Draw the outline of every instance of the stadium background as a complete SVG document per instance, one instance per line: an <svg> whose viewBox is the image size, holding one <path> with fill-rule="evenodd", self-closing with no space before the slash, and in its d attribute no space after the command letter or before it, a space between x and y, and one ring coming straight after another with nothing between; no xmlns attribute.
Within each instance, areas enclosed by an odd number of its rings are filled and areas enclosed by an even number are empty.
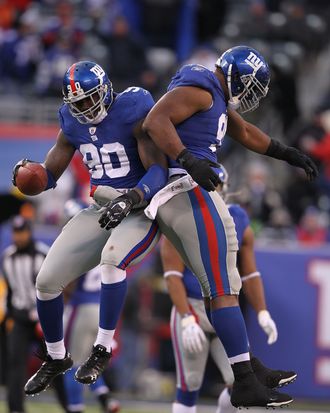
<svg viewBox="0 0 330 413"><path fill-rule="evenodd" d="M106 69L117 92L134 85L147 87L158 100L178 66L185 63L199 63L211 68L221 52L233 45L246 44L256 48L267 58L272 70L270 92L257 111L247 117L272 136L309 153L319 165L320 175L316 182L308 183L300 171L282 163L251 154L226 138L219 157L230 173L230 192L235 194L234 199L247 209L257 238L257 260L264 279L269 307L279 329L279 341L269 348L250 308L246 310L250 338L256 352L270 367L295 369L299 375L297 382L290 386L290 393L300 401L295 405L308 410L330 410L330 241L329 222L330 198L330 5L328 0L93 0L56 1L2 0L0 7L0 250L10 243L9 217L19 213L34 219L36 238L52 243L65 219L62 207L67 199L88 197L88 179L77 156L54 190L33 198L23 198L11 185L11 168L23 156L40 162L53 143L57 132L57 111L61 101L61 79L66 68L76 60L88 59L97 61ZM174 365L168 326L170 305L162 278L157 250L140 266L131 273L129 294L121 326L119 349L112 366L113 388L119 399L165 401L160 408L151 405L148 411L169 412L174 390ZM210 361L202 391L203 400L214 405L221 386L221 380ZM1 383L5 378L5 320L1 326ZM130 411L147 411L147 407L128 402ZM50 391L40 401L55 403ZM30 412L38 411L36 405L30 405ZM0 403L0 413L5 412L5 405Z"/></svg>

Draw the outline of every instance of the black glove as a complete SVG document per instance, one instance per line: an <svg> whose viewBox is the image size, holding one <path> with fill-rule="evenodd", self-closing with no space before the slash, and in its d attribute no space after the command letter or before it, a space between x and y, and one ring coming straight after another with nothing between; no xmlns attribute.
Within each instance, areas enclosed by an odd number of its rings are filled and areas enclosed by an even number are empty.
<svg viewBox="0 0 330 413"><path fill-rule="evenodd" d="M219 177L210 166L216 167L220 166L218 164L207 159L199 159L192 155L186 148L178 155L177 162L188 172L195 182L208 191L213 191L216 189L217 185L222 183L221 182Z"/></svg>
<svg viewBox="0 0 330 413"><path fill-rule="evenodd" d="M279 142L271 138L271 142L265 154L271 157L287 161L290 165L298 167L304 169L307 176L309 180L315 179L318 175L318 169L314 162L310 157L299 150L293 147L286 146Z"/></svg>
<svg viewBox="0 0 330 413"><path fill-rule="evenodd" d="M21 166L25 166L27 163L31 163L35 162L25 158L17 162L12 171L12 182L15 187L16 185L16 178L18 171Z"/></svg>
<svg viewBox="0 0 330 413"><path fill-rule="evenodd" d="M107 231L111 228L115 228L132 210L133 206L141 202L140 195L134 190L132 190L127 193L120 196L109 202L102 208L103 212L98 222L100 223L101 228L105 228Z"/></svg>

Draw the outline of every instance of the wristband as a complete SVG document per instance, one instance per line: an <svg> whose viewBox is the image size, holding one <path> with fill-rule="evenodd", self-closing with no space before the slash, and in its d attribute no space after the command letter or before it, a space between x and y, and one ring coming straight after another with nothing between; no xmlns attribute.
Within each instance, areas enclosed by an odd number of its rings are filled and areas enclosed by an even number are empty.
<svg viewBox="0 0 330 413"><path fill-rule="evenodd" d="M265 155L281 160L287 160L287 150L289 147L283 144L278 141L271 138L270 144L265 153Z"/></svg>
<svg viewBox="0 0 330 413"><path fill-rule="evenodd" d="M257 277L261 277L261 275L259 271L255 271L255 272L249 274L245 276L243 276L241 277L241 281L244 282L250 279Z"/></svg>
<svg viewBox="0 0 330 413"><path fill-rule="evenodd" d="M51 172L51 171L46 168L45 167L47 174L48 180L47 185L45 189L45 191L51 188L55 188L57 185L55 178Z"/></svg>
<svg viewBox="0 0 330 413"><path fill-rule="evenodd" d="M151 199L158 191L164 187L167 181L168 174L168 170L157 164L153 164L147 171L135 187L139 189L143 192L144 197L143 199L147 201Z"/></svg>
<svg viewBox="0 0 330 413"><path fill-rule="evenodd" d="M170 271L165 271L163 275L165 279L166 278L170 276L177 276L181 278L183 278L183 273L178 271L172 270L168 270Z"/></svg>

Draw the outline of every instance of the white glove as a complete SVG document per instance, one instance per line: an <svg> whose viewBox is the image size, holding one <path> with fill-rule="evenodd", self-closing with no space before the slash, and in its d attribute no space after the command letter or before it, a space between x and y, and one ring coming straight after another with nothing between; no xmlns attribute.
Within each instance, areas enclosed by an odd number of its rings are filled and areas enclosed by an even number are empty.
<svg viewBox="0 0 330 413"><path fill-rule="evenodd" d="M182 340L184 349L192 353L200 353L203 349L203 344L206 340L206 337L203 331L197 322L195 316L191 314L183 316L181 320L182 334Z"/></svg>
<svg viewBox="0 0 330 413"><path fill-rule="evenodd" d="M266 310L261 310L258 314L258 320L259 324L266 334L267 334L268 338L268 342L267 340L268 345L270 345L276 342L278 337L278 333L276 325L274 321L271 317L269 312Z"/></svg>

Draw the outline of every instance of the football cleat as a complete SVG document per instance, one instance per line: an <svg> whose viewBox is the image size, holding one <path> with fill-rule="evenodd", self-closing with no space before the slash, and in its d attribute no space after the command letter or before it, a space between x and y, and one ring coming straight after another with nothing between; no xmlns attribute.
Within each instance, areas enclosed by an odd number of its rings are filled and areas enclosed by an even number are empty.
<svg viewBox="0 0 330 413"><path fill-rule="evenodd" d="M112 355L111 351L109 354L104 346L98 344L98 345L94 346L92 350L91 354L87 360L78 368L75 374L75 379L79 382L85 384L91 384L95 382L105 369Z"/></svg>
<svg viewBox="0 0 330 413"><path fill-rule="evenodd" d="M265 386L269 388L276 388L285 386L295 381L297 377L297 373L293 371L275 370L268 368L261 363L260 360L255 357L251 357L251 364L254 372L258 380Z"/></svg>
<svg viewBox="0 0 330 413"><path fill-rule="evenodd" d="M64 359L52 359L48 354L45 360L42 364L38 371L28 380L24 388L25 395L34 395L46 390L54 378L59 374L63 374L72 367L73 361L70 354L68 352Z"/></svg>
<svg viewBox="0 0 330 413"><path fill-rule="evenodd" d="M264 407L268 408L283 407L288 405L293 401L292 397L286 394L277 392L277 391L268 388L261 384L253 373L249 373L238 381L234 381L231 397L231 402L234 407Z"/></svg>

